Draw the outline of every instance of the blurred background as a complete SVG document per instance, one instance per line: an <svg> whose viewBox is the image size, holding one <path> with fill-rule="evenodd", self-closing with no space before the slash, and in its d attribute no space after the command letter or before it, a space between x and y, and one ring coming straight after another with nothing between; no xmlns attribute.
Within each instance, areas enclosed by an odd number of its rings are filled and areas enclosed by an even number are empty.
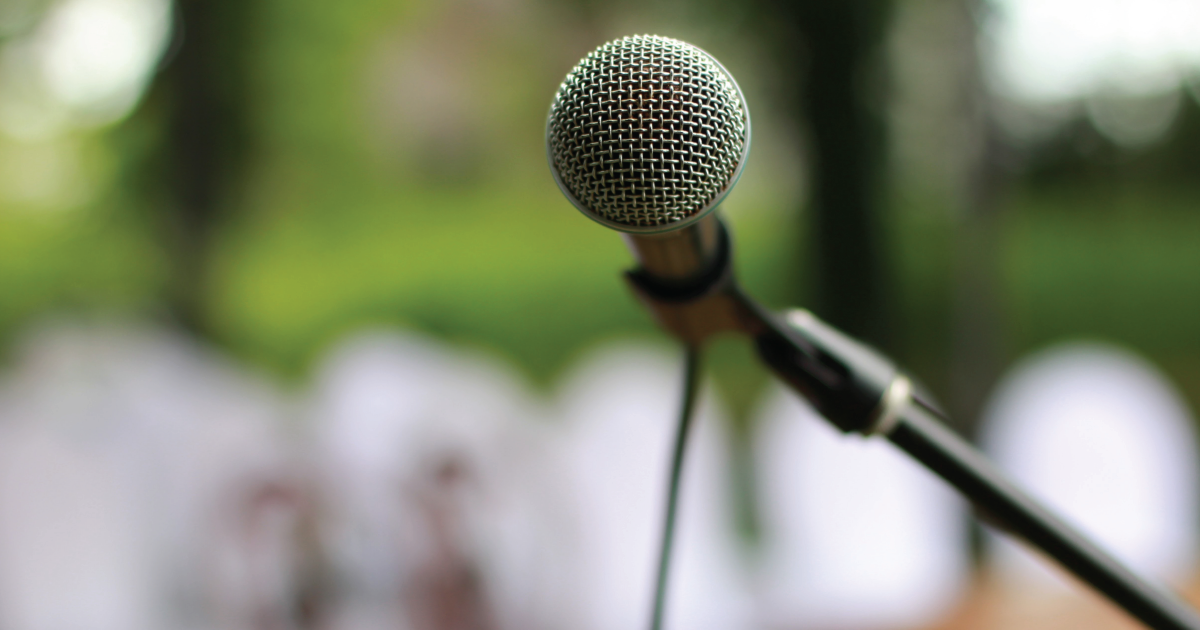
<svg viewBox="0 0 1200 630"><path fill-rule="evenodd" d="M544 120L557 85L583 55L610 39L645 32L683 39L712 53L739 80L752 112L755 135L744 178L722 207L737 243L736 262L743 284L771 307L801 306L890 353L945 403L959 432L974 438L1003 413L996 384L1028 354L1069 340L1097 340L1162 385L1177 443L1191 444L1191 415L1200 395L1200 0L1140 0L565 1L534 0L0 0L0 366L0 440L17 453L0 473L0 511L32 510L52 523L75 520L77 497L111 496L88 531L114 531L95 567L130 566L149 527L178 568L221 555L210 584L181 570L166 595L129 595L111 627L130 630L133 611L166 606L196 625L388 627L387 580L453 585L445 610L401 615L414 628L556 627L575 612L523 607L540 621L471 609L477 578L412 578L407 569L373 567L347 522L379 522L363 489L424 433L369 433L410 414L415 427L458 412L412 411L397 382L442 375L425 393L471 375L535 429L571 424L571 377L619 343L659 353L656 374L674 374L672 347L627 291L618 273L632 263L620 239L575 212L556 188L545 163ZM773 390L747 343L717 342L708 359L724 456L703 460L730 475L714 513L728 517L740 567L765 552L771 472L757 466L756 436ZM41 564L41 550L61 547L32 515L0 539L0 621L15 629L99 628L97 613L57 616L32 601L71 590ZM398 474L429 527L470 494L473 429L462 429L431 465ZM21 496L39 469L65 471L59 510ZM237 515L217 554L187 531L223 509ZM1184 453L1175 469L1183 504L1195 502L1194 455ZM286 601L287 613L217 613L238 600ZM398 544L389 551L414 566L459 566L456 552L418 561ZM979 566L983 540L964 533L959 562ZM1174 519L1188 542L1200 533L1190 506ZM745 612L752 626L811 627ZM551 444L583 437L512 438L487 443ZM127 593L158 581L126 568ZM356 598L374 603L354 613L321 613ZM292 542L253 547L261 529ZM659 391L669 422L676 379ZM163 486L129 494L127 476ZM587 513L563 505L516 513ZM138 614L146 627L165 624L162 612ZM117 601L99 586L88 602ZM58 567L86 552L59 551ZM98 567L96 585L118 580ZM883 627L860 619L845 627ZM526 471L513 479L554 477Z"/></svg>

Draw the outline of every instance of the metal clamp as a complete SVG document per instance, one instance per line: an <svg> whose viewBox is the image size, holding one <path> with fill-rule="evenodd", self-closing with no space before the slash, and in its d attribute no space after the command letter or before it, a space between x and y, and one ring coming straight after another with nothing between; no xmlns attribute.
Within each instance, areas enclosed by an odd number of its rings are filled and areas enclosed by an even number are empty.
<svg viewBox="0 0 1200 630"><path fill-rule="evenodd" d="M905 409L912 402L912 383L904 374L897 374L885 392L880 402L876 416L870 426L864 431L864 435L887 435L894 429Z"/></svg>

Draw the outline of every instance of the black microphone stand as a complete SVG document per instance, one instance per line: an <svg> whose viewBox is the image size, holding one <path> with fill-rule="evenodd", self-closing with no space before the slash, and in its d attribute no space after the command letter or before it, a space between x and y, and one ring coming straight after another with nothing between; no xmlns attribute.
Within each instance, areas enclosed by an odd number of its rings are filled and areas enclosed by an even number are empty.
<svg viewBox="0 0 1200 630"><path fill-rule="evenodd" d="M818 412L844 432L884 436L959 490L988 520L1034 545L1149 627L1167 630L1200 630L1200 617L1175 594L1140 577L1024 493L969 444L938 421L942 414L914 393L910 380L881 354L834 329L806 311L796 310L782 317L765 309L741 290L732 274L730 238L722 225L718 260L710 273L685 286L663 284L638 268L625 275L640 300L650 309L661 326L687 344L690 356L711 336L728 331L752 336L762 360L783 380L808 399ZM660 571L660 601L671 530L669 523L664 540L664 560ZM689 389L695 385L694 367L689 367ZM661 620L661 602L657 601L655 615Z"/></svg>

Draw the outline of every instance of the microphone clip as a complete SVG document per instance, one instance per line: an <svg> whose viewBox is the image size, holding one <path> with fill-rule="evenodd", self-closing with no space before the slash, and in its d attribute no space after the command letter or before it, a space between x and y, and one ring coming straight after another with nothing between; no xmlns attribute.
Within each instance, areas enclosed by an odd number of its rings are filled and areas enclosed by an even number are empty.
<svg viewBox="0 0 1200 630"><path fill-rule="evenodd" d="M769 311L745 294L738 285L733 274L731 240L723 223L719 223L718 253L709 271L686 283L666 283L640 268L626 272L626 279L637 297L649 310L662 328L689 345L700 346L713 336L724 333L743 333L753 338L760 357L780 378L802 392L818 411L843 431L870 434L888 423L879 422L888 415L884 395L900 375L893 364L876 351L834 329L805 310L793 310L784 318Z"/></svg>
<svg viewBox="0 0 1200 630"><path fill-rule="evenodd" d="M745 331L744 310L741 292L736 285L732 269L731 240L723 223L718 221L718 252L714 263L702 274L685 282L665 282L642 268L625 271L625 278L636 297L651 313L661 328L689 345L700 346L715 334Z"/></svg>

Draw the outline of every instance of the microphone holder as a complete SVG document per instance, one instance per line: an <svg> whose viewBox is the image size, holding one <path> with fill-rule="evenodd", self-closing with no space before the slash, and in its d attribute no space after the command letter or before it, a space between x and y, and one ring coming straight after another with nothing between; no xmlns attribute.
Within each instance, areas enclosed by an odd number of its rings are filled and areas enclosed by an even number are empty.
<svg viewBox="0 0 1200 630"><path fill-rule="evenodd" d="M708 273L685 285L663 283L639 268L625 274L637 297L651 310L659 325L691 347L698 347L715 334L729 332L745 334L753 339L761 359L776 375L806 398L820 414L844 432L885 437L955 487L992 524L1031 543L1147 626L1158 629L1200 630L1200 616L1172 592L1143 579L1022 491L973 447L942 424L943 416L933 405L914 394L910 380L881 354L831 327L803 309L781 316L764 308L740 289L733 276L730 237L721 223L718 258Z"/></svg>

